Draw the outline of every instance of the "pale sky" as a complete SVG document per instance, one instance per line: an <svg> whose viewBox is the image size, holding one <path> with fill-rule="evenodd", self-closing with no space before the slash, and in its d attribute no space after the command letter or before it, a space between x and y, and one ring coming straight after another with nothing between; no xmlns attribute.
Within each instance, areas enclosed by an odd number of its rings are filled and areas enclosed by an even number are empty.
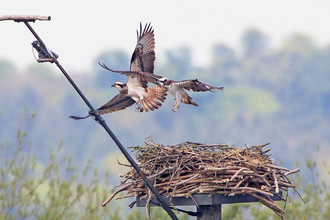
<svg viewBox="0 0 330 220"><path fill-rule="evenodd" d="M216 43L223 43L238 49L242 34L249 28L256 28L269 37L272 45L277 46L293 33L297 32L309 35L315 40L316 44L321 46L330 44L330 1L321 1L301 0L297 1L279 0L274 1L258 0L241 1L205 0L201 1L191 0L168 0L164 1L154 0L73 0L58 0L54 1L40 0L18 0L16 1L7 1L0 3L0 15L46 15L52 17L51 21L36 21L32 26L49 48L56 52L60 56L59 61L69 72L89 72L96 56L105 50L117 49L126 51L130 56L136 44L136 31L139 27L139 23L151 22L155 31L156 47L156 64L161 61L165 51L175 49L181 46L188 46L192 48L194 64L199 65L207 65L209 60L212 46ZM23 23L18 24L12 21L1 21L0 26L0 59L6 58L12 61L23 69L29 64L35 62L31 50L31 42L36 40Z"/></svg>

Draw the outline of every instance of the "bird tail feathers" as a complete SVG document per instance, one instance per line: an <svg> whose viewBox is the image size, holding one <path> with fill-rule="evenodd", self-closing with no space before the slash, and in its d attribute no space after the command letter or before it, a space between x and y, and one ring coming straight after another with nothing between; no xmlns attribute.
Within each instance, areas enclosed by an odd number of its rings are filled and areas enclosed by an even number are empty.
<svg viewBox="0 0 330 220"><path fill-rule="evenodd" d="M187 93L183 93L182 96L181 101L182 103L191 105L198 106L198 104L193 100L194 99L190 97Z"/></svg>
<svg viewBox="0 0 330 220"><path fill-rule="evenodd" d="M149 96L146 98L140 101L141 106L139 107L139 111L142 112L143 112L144 109L147 113L149 110L152 111L159 108L162 104L166 98L167 94L167 89L163 87L159 86L149 87L148 92Z"/></svg>

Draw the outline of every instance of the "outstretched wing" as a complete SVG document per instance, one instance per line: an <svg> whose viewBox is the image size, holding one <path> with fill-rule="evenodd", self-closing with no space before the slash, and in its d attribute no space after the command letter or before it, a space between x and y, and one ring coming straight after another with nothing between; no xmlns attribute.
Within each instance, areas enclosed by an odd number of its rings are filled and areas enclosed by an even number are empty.
<svg viewBox="0 0 330 220"><path fill-rule="evenodd" d="M190 80L185 80L178 82L180 85L182 87L187 90L193 90L194 92L198 92L211 91L211 92L216 89L221 90L223 90L224 87L217 87L211 86L202 82L201 82L197 79L188 79Z"/></svg>
<svg viewBox="0 0 330 220"><path fill-rule="evenodd" d="M161 76L159 76L152 73L147 72L129 71L122 71L114 70L109 68L103 63L104 64L99 63L100 66L112 72L119 73L127 76L132 79L136 78L142 82L148 83L149 82L154 84L158 84L159 79L164 78Z"/></svg>
<svg viewBox="0 0 330 220"><path fill-rule="evenodd" d="M131 62L130 69L131 71L146 72L153 73L154 70L155 52L154 53L155 45L154 32L150 23L145 25L145 26L142 32L142 25L140 22L140 34L137 30L137 44L131 58Z"/></svg>
<svg viewBox="0 0 330 220"><path fill-rule="evenodd" d="M97 110L101 115L104 114L111 113L117 111L123 110L128 107L134 104L136 102L130 97L119 93L119 94L115 96L115 97L105 104L103 105L99 108ZM78 120L87 118L91 116L92 116L90 112L88 115L83 117L75 116L68 116L71 118L75 120Z"/></svg>
<svg viewBox="0 0 330 220"><path fill-rule="evenodd" d="M108 102L97 109L101 115L104 114L111 113L117 111L123 110L130 106L134 104L136 102L130 97L120 93L117 95L112 99Z"/></svg>

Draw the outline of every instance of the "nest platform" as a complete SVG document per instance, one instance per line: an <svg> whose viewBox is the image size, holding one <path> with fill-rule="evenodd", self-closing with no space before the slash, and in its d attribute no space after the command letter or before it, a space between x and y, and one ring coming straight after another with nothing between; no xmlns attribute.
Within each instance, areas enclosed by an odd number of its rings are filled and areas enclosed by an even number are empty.
<svg viewBox="0 0 330 220"><path fill-rule="evenodd" d="M286 198L283 198L283 191L287 195L289 187L295 189L295 185L289 180L288 175L299 172L299 169L290 170L283 167L277 166L274 160L270 158L270 149L263 150L268 144L243 148L239 148L234 146L230 147L225 144L205 144L190 142L167 146L160 144L156 144L151 140L142 147L131 147L136 153L136 158L142 171L153 184L158 191L167 201L171 206L202 205L210 205L225 204L245 202L260 202L272 209L278 215L283 219L285 211L274 202L281 200L287 202ZM125 179L120 183L116 190L107 201L108 202L119 192L125 191L127 195L116 198L119 199L130 197L136 197L136 201L130 204L130 207L136 206L148 206L159 205L151 192L146 186L140 175L133 168L131 170L120 176Z"/></svg>

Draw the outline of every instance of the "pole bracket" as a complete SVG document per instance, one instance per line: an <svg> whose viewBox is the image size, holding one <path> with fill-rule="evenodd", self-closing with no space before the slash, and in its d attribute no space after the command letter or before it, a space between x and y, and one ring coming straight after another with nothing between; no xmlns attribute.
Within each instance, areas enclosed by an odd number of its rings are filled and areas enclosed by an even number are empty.
<svg viewBox="0 0 330 220"><path fill-rule="evenodd" d="M31 43L33 47L38 53L38 58L35 57L37 61L37 62L41 63L42 62L48 62L52 63L54 62L53 57L55 57L57 59L59 56L54 52L46 47L45 47L37 40L36 40Z"/></svg>

